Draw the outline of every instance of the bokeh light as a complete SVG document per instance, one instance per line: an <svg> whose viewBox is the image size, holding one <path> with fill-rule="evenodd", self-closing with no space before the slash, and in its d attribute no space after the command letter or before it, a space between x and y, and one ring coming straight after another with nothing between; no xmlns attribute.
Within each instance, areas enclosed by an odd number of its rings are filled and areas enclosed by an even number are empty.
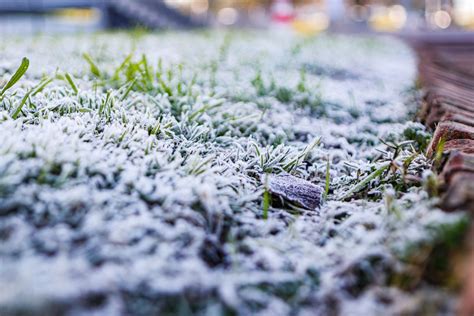
<svg viewBox="0 0 474 316"><path fill-rule="evenodd" d="M217 15L217 19L220 24L228 26L231 25L235 24L238 18L238 11L234 8L230 7L226 7L219 10Z"/></svg>
<svg viewBox="0 0 474 316"><path fill-rule="evenodd" d="M433 14L433 21L436 26L442 29L444 29L448 28L451 24L451 17L448 12L447 12L443 10L439 10Z"/></svg>

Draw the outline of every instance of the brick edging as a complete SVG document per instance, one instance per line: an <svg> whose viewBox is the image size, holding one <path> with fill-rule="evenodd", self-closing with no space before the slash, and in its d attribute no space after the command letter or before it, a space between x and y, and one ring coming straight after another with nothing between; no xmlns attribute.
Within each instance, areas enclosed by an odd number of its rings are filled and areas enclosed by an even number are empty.
<svg viewBox="0 0 474 316"><path fill-rule="evenodd" d="M429 145L426 153L428 157L440 156L438 152L442 149L441 162L436 166L439 177L441 200L440 207L447 211L456 211L461 210L468 211L474 216L474 34L468 34L463 37L457 37L455 41L447 37L440 36L433 40L433 35L425 40L421 36L412 43L419 56L419 74L422 87L426 92L420 114L420 119L426 126L434 131L432 140ZM474 223L471 221L471 230L467 240L468 253L462 279L463 285L463 292L460 304L459 315L463 316L474 315Z"/></svg>
<svg viewBox="0 0 474 316"><path fill-rule="evenodd" d="M422 38L414 45L419 57L419 73L421 83L426 92L422 108L420 112L420 118L429 128L434 130L433 137L426 154L432 158L440 147L440 142L444 142L443 153L445 163L441 164L438 171L442 194L441 199L441 207L448 211L459 210L466 210L474 213L474 52L474 41L468 40L450 42L448 38L444 41L425 41Z"/></svg>

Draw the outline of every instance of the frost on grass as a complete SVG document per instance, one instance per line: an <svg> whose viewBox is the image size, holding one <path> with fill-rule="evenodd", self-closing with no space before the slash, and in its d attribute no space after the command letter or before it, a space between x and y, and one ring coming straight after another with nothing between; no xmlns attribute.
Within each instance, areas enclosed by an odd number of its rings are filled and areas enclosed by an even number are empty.
<svg viewBox="0 0 474 316"><path fill-rule="evenodd" d="M214 314L307 315L338 313L372 314L420 311L427 304L450 311L452 300L437 287L443 280L426 281L424 270L431 251L459 239L465 223L463 218L438 211L424 189L430 162L421 154L430 137L419 123L407 123L416 107L416 92L411 89L415 74L413 55L395 40L334 36L324 36L308 40L281 35L207 32L188 34L105 34L93 36L10 38L0 44L0 87L5 85L25 55L31 60L27 74L0 98L0 314L84 314L93 311L105 314ZM325 188L326 201L316 212L272 203L266 197L265 174L289 174ZM424 260L409 258L425 250Z"/></svg>

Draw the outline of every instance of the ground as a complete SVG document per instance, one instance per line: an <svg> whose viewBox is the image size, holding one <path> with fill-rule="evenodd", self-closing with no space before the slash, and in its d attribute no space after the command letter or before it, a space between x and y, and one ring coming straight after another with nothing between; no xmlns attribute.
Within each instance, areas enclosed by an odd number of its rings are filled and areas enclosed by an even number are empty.
<svg viewBox="0 0 474 316"><path fill-rule="evenodd" d="M17 84L0 95L0 310L2 315L100 314L293 315L369 315L407 313L452 313L455 306L444 256L460 240L468 221L458 214L446 214L437 209L430 162L423 154L430 137L422 125L412 121L419 103L414 56L406 46L392 38L325 35L314 38L300 38L278 33L218 33L212 32L151 34L139 32L49 37L4 38L0 45L0 88L6 84L25 55L31 66ZM306 210L269 194L267 175L288 173L318 185L325 191L323 204L317 209Z"/></svg>

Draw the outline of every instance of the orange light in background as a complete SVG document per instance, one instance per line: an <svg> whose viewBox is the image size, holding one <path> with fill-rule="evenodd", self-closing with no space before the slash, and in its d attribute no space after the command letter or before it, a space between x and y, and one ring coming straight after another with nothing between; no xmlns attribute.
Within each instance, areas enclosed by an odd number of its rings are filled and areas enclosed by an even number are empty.
<svg viewBox="0 0 474 316"><path fill-rule="evenodd" d="M327 29L330 23L329 18L326 14L320 12L316 12L305 16L300 16L292 22L292 26L295 31L300 34L309 36L310 35L314 35Z"/></svg>
<svg viewBox="0 0 474 316"><path fill-rule="evenodd" d="M377 31L391 32L399 30L405 25L407 19L407 15L406 10L403 6L399 5L393 5L389 7L375 7L369 20L370 27Z"/></svg>
<svg viewBox="0 0 474 316"><path fill-rule="evenodd" d="M62 9L54 12L55 16L64 21L74 23L85 23L85 24L98 22L101 19L102 15L100 11L96 9Z"/></svg>
<svg viewBox="0 0 474 316"><path fill-rule="evenodd" d="M465 28L474 29L474 0L454 0L454 9L453 11L454 15L454 19L457 24Z"/></svg>
<svg viewBox="0 0 474 316"><path fill-rule="evenodd" d="M194 14L198 15L207 13L207 12L209 9L209 1L207 0L195 0L190 3L191 12Z"/></svg>

